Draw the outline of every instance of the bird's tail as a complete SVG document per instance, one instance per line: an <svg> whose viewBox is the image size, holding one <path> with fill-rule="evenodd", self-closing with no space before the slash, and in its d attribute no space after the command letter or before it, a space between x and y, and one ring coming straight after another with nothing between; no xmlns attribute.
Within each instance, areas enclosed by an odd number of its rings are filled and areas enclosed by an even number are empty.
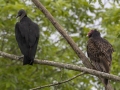
<svg viewBox="0 0 120 90"><path fill-rule="evenodd" d="M29 57L30 56L24 56L23 63L23 65L30 64L28 65L32 65L34 61L34 59Z"/></svg>
<svg viewBox="0 0 120 90"><path fill-rule="evenodd" d="M111 84L110 84L108 79L106 79L99 77L100 81L101 80L105 87L105 90L114 90L114 89ZM106 82L106 80L107 80L107 81Z"/></svg>
<svg viewBox="0 0 120 90"><path fill-rule="evenodd" d="M106 86L108 83L108 79L104 79L104 82Z"/></svg>
<svg viewBox="0 0 120 90"><path fill-rule="evenodd" d="M105 78L99 77L99 78L104 85L105 86L105 90L115 90L111 87L113 86L109 83L109 80ZM99 63L99 64L96 62L92 61L92 63L95 69L99 71L105 71L105 68L104 68L102 63ZM108 72L107 71L107 73L108 73Z"/></svg>
<svg viewBox="0 0 120 90"><path fill-rule="evenodd" d="M108 83L108 79L104 78L103 77L103 81L105 88L105 90L109 90L107 87Z"/></svg>

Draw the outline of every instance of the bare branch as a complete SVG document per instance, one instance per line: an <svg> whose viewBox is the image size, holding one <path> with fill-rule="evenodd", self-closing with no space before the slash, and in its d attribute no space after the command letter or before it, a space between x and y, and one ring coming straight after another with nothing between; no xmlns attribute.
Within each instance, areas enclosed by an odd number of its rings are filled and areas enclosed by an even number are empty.
<svg viewBox="0 0 120 90"><path fill-rule="evenodd" d="M10 54L0 51L0 56L6 57L14 60L19 60L19 56L18 56L11 54Z"/></svg>
<svg viewBox="0 0 120 90"><path fill-rule="evenodd" d="M35 5L43 12L43 15L44 13L46 17L50 20L53 25L58 31L66 40L70 45L75 52L78 56L80 59L81 57L81 59L83 63L86 67L93 68L93 67L88 59L84 54L75 43L72 39L66 32L63 28L54 18L47 10L38 0L32 0Z"/></svg>
<svg viewBox="0 0 120 90"><path fill-rule="evenodd" d="M53 25L57 30L66 40L70 45L75 52L82 61L83 63L86 67L94 69L94 68L88 59L85 55L79 48L72 39L65 31L63 28L54 18L47 10L38 0L32 0L34 4L39 8L37 9L40 9L46 17L50 20ZM109 90L114 90L110 84L110 82L108 86ZM100 77L98 77L104 85L106 84L102 81L105 80Z"/></svg>
<svg viewBox="0 0 120 90"><path fill-rule="evenodd" d="M52 84L47 84L49 85L40 86L35 88L29 89L31 90L35 90L44 88L54 86L62 84L70 81L84 74L86 73L84 73L80 74L82 73L78 74L77 75L72 77L72 78L59 82Z"/></svg>
<svg viewBox="0 0 120 90"><path fill-rule="evenodd" d="M58 62L53 62L53 59L52 61L48 60L41 60L35 59L34 63L37 64L45 65L57 67L67 69L76 71L80 71L81 73L81 71L87 73L100 77L102 77L116 81L120 81L120 77L110 74L98 71L84 67L76 66L78 65L66 64ZM12 60L19 60L19 56L14 55L10 54L0 51L0 56L6 57Z"/></svg>

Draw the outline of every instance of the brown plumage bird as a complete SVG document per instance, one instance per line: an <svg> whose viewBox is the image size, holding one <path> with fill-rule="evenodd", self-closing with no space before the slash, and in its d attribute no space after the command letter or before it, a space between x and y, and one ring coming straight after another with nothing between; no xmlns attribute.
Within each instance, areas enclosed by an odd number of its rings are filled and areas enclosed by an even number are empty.
<svg viewBox="0 0 120 90"><path fill-rule="evenodd" d="M101 37L100 32L95 29L96 30L91 30L88 34L89 39L87 43L87 51L88 57L89 57L92 64L96 70L103 72L110 73L110 68L112 60L112 54L114 50L113 49L112 45L106 40ZM104 79L103 81L105 85L106 87L108 83L108 79Z"/></svg>

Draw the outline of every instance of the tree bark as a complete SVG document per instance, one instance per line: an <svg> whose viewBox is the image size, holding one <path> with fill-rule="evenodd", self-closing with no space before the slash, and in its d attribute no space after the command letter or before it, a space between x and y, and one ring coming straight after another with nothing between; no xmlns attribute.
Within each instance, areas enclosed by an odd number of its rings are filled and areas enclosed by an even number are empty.
<svg viewBox="0 0 120 90"><path fill-rule="evenodd" d="M54 18L47 10L38 0L32 0L33 2L43 13L51 22L53 25L64 38L65 40L66 38L66 40L73 49L78 56L82 61L85 66L89 68L93 68L93 67L88 59L84 54L75 43L73 40L66 32L63 28Z"/></svg>
<svg viewBox="0 0 120 90"><path fill-rule="evenodd" d="M72 70L82 72L80 71L87 73L97 76L102 77L116 81L120 81L120 77L106 73L98 71L84 67L76 66L78 65L66 64L58 62L54 62L54 60L50 61L51 60L43 60L35 59L34 62L36 64L46 65L51 66L62 68ZM18 56L10 54L0 51L0 56L2 56L8 58L12 60L17 60L22 61L23 59L24 58L18 59L21 57L19 56Z"/></svg>
<svg viewBox="0 0 120 90"><path fill-rule="evenodd" d="M65 40L66 38L66 40L75 52L82 61L85 66L85 67L89 68L94 69L94 68L88 59L85 55L79 48L72 39L65 31L63 28L54 18L47 10L38 0L32 0L32 1L38 8L39 9L41 10L46 17L50 20L53 25L57 30L64 38ZM109 86L108 84L109 88L109 90L114 90L110 84L109 82ZM103 79L100 77L98 77L104 85L106 85L103 83Z"/></svg>

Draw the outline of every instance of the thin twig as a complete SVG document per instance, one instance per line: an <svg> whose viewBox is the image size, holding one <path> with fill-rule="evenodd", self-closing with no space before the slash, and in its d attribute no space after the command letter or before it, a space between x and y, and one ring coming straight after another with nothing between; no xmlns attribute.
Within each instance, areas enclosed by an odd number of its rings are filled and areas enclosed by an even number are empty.
<svg viewBox="0 0 120 90"><path fill-rule="evenodd" d="M73 40L67 33L64 29L55 19L51 14L42 4L39 0L32 0L32 1L38 8L39 9L41 10L46 17L46 19L47 17L56 29L64 38L72 48L78 56L80 59L81 61L82 59L83 64L88 68L92 68L93 69L94 68L88 59L82 51L82 50L79 49L79 48ZM109 82L109 90L115 90L111 88L113 87L111 86ZM104 84L103 81L102 83Z"/></svg>
<svg viewBox="0 0 120 90"><path fill-rule="evenodd" d="M42 86L40 86L35 88L29 89L31 90L35 90L44 88L54 86L62 84L70 81L86 73L83 73L85 72L78 74L77 75L72 77L72 78L59 82L58 82L54 84L50 84Z"/></svg>

